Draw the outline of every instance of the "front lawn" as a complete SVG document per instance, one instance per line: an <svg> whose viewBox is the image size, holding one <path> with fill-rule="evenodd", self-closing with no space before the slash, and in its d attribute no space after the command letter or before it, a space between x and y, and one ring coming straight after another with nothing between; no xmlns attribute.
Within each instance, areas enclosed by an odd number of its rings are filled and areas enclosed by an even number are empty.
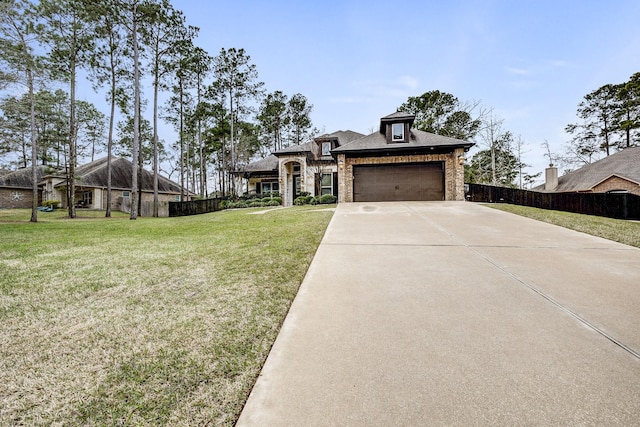
<svg viewBox="0 0 640 427"><path fill-rule="evenodd" d="M65 219L66 212L38 213L38 223L28 223L29 211L0 211L0 385L0 425L233 425L268 353L333 212L316 206L273 210L263 214L252 214L260 209L226 211L192 217L130 220L119 213L106 220L98 214L78 213L85 218Z"/></svg>
<svg viewBox="0 0 640 427"><path fill-rule="evenodd" d="M632 246L640 247L640 222L630 221L590 215L579 214L568 212L558 211L508 204L487 204L486 206L557 225Z"/></svg>

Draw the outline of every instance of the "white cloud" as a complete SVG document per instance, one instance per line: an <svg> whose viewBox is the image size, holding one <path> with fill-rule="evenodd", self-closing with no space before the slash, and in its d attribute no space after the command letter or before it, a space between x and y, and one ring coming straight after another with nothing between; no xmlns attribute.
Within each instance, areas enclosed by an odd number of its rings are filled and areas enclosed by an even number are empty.
<svg viewBox="0 0 640 427"><path fill-rule="evenodd" d="M418 79L411 76L405 75L406 76L401 76L396 79L398 84L404 86L408 89L414 90L418 87L419 83Z"/></svg>
<svg viewBox="0 0 640 427"><path fill-rule="evenodd" d="M522 76L526 76L530 74L530 72L528 69L512 67L507 67L506 71L510 74L520 75Z"/></svg>

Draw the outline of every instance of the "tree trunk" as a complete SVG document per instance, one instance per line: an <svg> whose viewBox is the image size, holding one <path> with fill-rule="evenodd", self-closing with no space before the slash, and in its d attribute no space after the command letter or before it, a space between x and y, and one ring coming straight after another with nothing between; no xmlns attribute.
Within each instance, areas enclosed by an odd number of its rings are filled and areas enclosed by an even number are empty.
<svg viewBox="0 0 640 427"><path fill-rule="evenodd" d="M153 139L153 217L159 217L158 208L159 210L158 184L159 162L158 155L158 96L159 74L159 61L156 57L155 75L154 78L154 96L153 119L153 126L154 130Z"/></svg>
<svg viewBox="0 0 640 427"><path fill-rule="evenodd" d="M133 7L132 37L133 41L134 63L134 113L132 159L132 182L131 197L130 220L137 220L138 190L138 162L139 150L140 96L139 56L137 32L137 3L134 2Z"/></svg>
<svg viewBox="0 0 640 427"><path fill-rule="evenodd" d="M31 137L32 167L32 209L30 222L37 222L38 193L37 144L35 129L35 99L34 92L33 75L31 70L27 68L27 80L30 102L30 115Z"/></svg>
<svg viewBox="0 0 640 427"><path fill-rule="evenodd" d="M76 86L76 68L75 59L72 54L70 66L70 92L69 143L68 181L69 188L68 213L70 218L76 218L75 201L75 192L76 188L75 183L75 170L77 159L75 129L75 110L76 104L75 100Z"/></svg>
<svg viewBox="0 0 640 427"><path fill-rule="evenodd" d="M111 217L112 191L112 154L113 134L115 110L116 98L116 78L115 61L113 49L110 49L111 88L111 99L110 114L107 147L107 186L106 209L105 217ZM109 41L113 44L113 39Z"/></svg>

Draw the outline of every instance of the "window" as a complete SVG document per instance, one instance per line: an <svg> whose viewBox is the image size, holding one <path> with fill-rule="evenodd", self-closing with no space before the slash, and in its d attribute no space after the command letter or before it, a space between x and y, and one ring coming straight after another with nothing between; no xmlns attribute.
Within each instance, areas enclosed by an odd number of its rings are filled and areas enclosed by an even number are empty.
<svg viewBox="0 0 640 427"><path fill-rule="evenodd" d="M277 182L263 182L262 185L262 194L266 195L274 193L277 193L279 190L279 183Z"/></svg>
<svg viewBox="0 0 640 427"><path fill-rule="evenodd" d="M393 123L392 126L392 141L404 141L404 124L402 123Z"/></svg>
<svg viewBox="0 0 640 427"><path fill-rule="evenodd" d="M331 152L331 142L322 142L321 149L321 155L323 156L327 156L331 155L330 150Z"/></svg>
<svg viewBox="0 0 640 427"><path fill-rule="evenodd" d="M130 197L130 192L128 191L123 191L122 193L122 197Z"/></svg>
<svg viewBox="0 0 640 427"><path fill-rule="evenodd" d="M176 202L180 202L181 200L181 196L179 195L175 195L174 199Z"/></svg>
<svg viewBox="0 0 640 427"><path fill-rule="evenodd" d="M322 174L321 175L321 195L332 195L333 193L333 174L331 173L324 173Z"/></svg>

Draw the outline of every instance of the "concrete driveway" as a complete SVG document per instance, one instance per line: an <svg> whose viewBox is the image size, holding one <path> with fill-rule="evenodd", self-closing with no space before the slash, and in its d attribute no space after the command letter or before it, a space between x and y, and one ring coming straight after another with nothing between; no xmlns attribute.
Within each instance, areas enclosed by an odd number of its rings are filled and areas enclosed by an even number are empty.
<svg viewBox="0 0 640 427"><path fill-rule="evenodd" d="M446 425L640 425L640 250L467 202L408 202L404 203L356 203L339 205L266 363L238 422L238 426L397 426Z"/></svg>

